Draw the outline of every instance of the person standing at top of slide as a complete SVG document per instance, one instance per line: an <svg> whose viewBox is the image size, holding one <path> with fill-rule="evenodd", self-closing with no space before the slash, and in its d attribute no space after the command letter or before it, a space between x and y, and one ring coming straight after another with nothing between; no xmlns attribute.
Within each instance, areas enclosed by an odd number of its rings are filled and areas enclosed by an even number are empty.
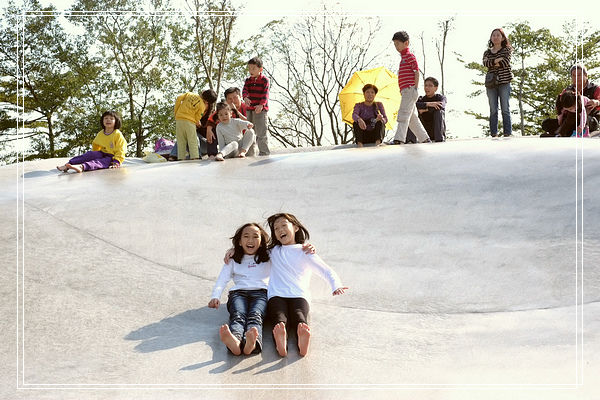
<svg viewBox="0 0 600 400"><path fill-rule="evenodd" d="M247 120L253 123L257 139L257 143L259 151L259 155L269 155L270 151L268 146L267 125L267 119L269 92L269 79L262 73L263 65L262 60L258 57L254 57L248 61L248 68L250 76L245 82L242 93L243 99L247 106Z"/></svg>
<svg viewBox="0 0 600 400"><path fill-rule="evenodd" d="M401 94L401 103L398 112L397 120L398 122L396 133L393 139L389 144L405 144L408 128L415 134L419 142L429 142L431 141L419 118L416 106L416 102L418 98L419 68L416 58L409 48L409 36L407 32L403 31L399 31L394 34L392 40L396 49L401 55L401 60L398 72L398 81Z"/></svg>

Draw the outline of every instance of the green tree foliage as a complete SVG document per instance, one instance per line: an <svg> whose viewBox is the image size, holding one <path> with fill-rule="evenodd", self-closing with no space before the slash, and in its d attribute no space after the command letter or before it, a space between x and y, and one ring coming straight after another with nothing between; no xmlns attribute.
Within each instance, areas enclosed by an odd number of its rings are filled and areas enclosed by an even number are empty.
<svg viewBox="0 0 600 400"><path fill-rule="evenodd" d="M168 39L171 25L170 17L160 12L167 9L162 0L153 0L147 3L149 8L140 10L137 2L130 0L78 0L72 9L71 21L85 28L87 32L94 35L99 46L103 71L108 73L111 79L109 91L115 108L124 110L122 131L129 142L135 149L134 154L139 157L143 155L143 150L149 140L170 134L162 130L156 130L157 127L163 128L169 124L164 119L172 120L172 116L165 113L157 113L156 108L172 108L173 91L169 78L171 53ZM139 9L136 13L125 10Z"/></svg>
<svg viewBox="0 0 600 400"><path fill-rule="evenodd" d="M564 24L562 35L555 35L545 28L533 30L527 21L511 23L506 27L514 50L512 56L512 67L514 78L511 84L512 90L512 112L519 115L518 123L513 122L514 128L519 130L522 135L535 135L540 133L540 126L543 119L556 116L555 99L562 90L571 83L569 68L577 62L582 63L590 70L600 67L600 54L597 50L600 39L600 30L592 30L589 24L584 24L578 32L574 21ZM472 84L478 87L470 96L477 97L483 92L483 78L487 69L478 61L465 64L466 68L477 71L478 79L473 80ZM469 110L464 113L483 121L489 121L488 115L486 115ZM487 124L483 124L485 130L489 130ZM594 74L590 74L590 78L594 79ZM518 105L515 111L515 100Z"/></svg>
<svg viewBox="0 0 600 400"><path fill-rule="evenodd" d="M84 77L68 68L66 60L74 58L78 55L72 52L69 38L57 20L52 6L43 8L37 0L27 0L21 9L11 2L4 11L4 23L0 31L0 77L0 103L3 111L1 128L3 148L18 138L31 140L32 148L22 155L26 158L55 157L62 154L56 147L63 132L58 129L57 118L67 107L71 99L79 95ZM17 138L17 114L21 118L19 122L20 130ZM10 155L8 161L14 161Z"/></svg>

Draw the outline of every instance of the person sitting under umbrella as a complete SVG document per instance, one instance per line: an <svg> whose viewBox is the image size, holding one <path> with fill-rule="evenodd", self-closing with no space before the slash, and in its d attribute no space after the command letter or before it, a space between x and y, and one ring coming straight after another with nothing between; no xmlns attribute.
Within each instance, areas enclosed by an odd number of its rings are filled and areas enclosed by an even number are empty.
<svg viewBox="0 0 600 400"><path fill-rule="evenodd" d="M361 102L355 104L352 116L353 120L353 127L355 139L358 147L362 147L366 143L374 143L379 145L383 139L384 135L384 127L387 122L387 118L384 107L382 103L373 101L379 89L374 84L366 84L362 89L365 101Z"/></svg>

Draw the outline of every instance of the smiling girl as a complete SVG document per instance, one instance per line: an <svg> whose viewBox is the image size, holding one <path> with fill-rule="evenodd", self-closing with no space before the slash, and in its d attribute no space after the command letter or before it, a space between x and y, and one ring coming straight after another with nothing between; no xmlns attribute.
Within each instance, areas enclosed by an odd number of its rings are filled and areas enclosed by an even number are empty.
<svg viewBox="0 0 600 400"><path fill-rule="evenodd" d="M85 171L110 168L119 168L123 161L126 153L127 143L119 129L121 126L121 117L114 111L107 111L102 114L100 122L103 129L96 136L92 143L92 150L71 159L64 166L56 166L59 171L66 172L73 170L79 173Z"/></svg>
<svg viewBox="0 0 600 400"><path fill-rule="evenodd" d="M302 249L302 243L309 238L309 233L296 217L287 213L278 213L269 217L267 221L271 231L271 240L269 244L272 266L268 289L268 313L274 324L273 335L279 356L287 356L287 335L289 331L297 334L298 349L301 356L305 356L309 349L311 333L307 320L309 311L310 293L310 282L313 271L329 283L334 296L342 294L349 288L343 286L337 274L316 254L306 254Z"/></svg>
<svg viewBox="0 0 600 400"><path fill-rule="evenodd" d="M227 307L230 314L229 325L225 324L220 327L220 339L234 355L258 353L262 350L262 328L267 306L267 287L271 265L267 249L268 235L264 229L255 223L246 223L237 230L232 238L233 248L234 253L230 260L224 265L215 284L208 307L217 309L220 304L219 299L227 283L233 278L234 286L230 289Z"/></svg>

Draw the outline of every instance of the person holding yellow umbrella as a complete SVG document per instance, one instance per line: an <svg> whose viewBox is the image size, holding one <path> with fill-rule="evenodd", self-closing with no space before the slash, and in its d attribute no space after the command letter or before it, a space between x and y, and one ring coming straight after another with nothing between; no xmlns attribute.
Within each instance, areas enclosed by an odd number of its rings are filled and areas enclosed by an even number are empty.
<svg viewBox="0 0 600 400"><path fill-rule="evenodd" d="M352 116L353 121L353 127L355 139L358 147L362 147L366 143L374 143L378 146L382 142L384 135L387 118L383 103L374 101L375 97L378 92L378 88L372 84L365 84L362 89L364 97L364 102L360 102L355 104Z"/></svg>

